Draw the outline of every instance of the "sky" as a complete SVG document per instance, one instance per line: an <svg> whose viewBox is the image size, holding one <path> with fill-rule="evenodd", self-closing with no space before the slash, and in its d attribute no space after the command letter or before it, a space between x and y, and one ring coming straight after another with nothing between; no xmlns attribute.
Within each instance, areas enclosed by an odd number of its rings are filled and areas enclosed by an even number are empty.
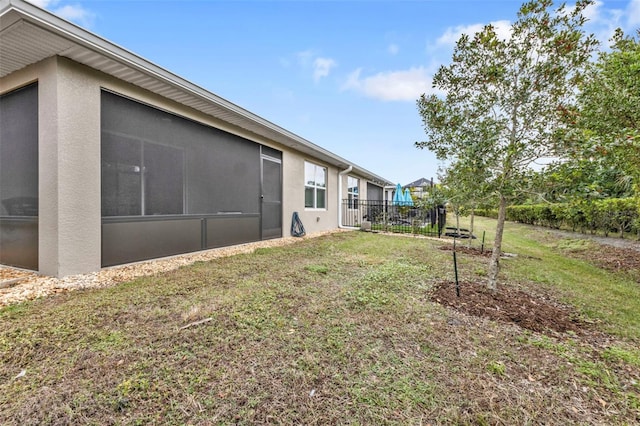
<svg viewBox="0 0 640 426"><path fill-rule="evenodd" d="M30 0L36 4L174 73L187 80L392 182L406 184L422 177L437 179L439 163L430 151L417 149L413 144L426 138L415 102L422 93L434 93L432 78L439 66L450 63L454 45L462 33L473 34L489 23L505 34L523 1L517 0L235 0ZM631 34L640 27L640 0L598 0L589 10L585 30L594 33L605 45L617 26Z"/></svg>

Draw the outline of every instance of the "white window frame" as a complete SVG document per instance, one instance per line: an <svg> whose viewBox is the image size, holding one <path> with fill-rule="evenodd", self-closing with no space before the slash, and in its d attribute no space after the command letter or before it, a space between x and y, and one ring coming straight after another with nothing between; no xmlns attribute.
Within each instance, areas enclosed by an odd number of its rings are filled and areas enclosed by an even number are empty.
<svg viewBox="0 0 640 426"><path fill-rule="evenodd" d="M360 179L352 176L347 176L347 197L348 201L347 205L350 210L354 210L358 208L358 205L360 197L359 198L360 190L359 192L360 184Z"/></svg>
<svg viewBox="0 0 640 426"><path fill-rule="evenodd" d="M327 167L308 161L304 161L304 177L305 199L305 210L327 211L327 191L328 171ZM324 207L317 207L318 194L318 190L324 191ZM307 189L313 189L313 206L307 206ZM324 185L317 183L318 171L322 171L324 175ZM313 181L307 174L308 166L313 166Z"/></svg>

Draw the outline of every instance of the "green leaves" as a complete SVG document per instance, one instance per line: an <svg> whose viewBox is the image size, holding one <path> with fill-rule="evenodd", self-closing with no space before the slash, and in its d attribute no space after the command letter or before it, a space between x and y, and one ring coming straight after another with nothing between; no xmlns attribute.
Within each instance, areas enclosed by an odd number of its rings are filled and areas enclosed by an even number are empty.
<svg viewBox="0 0 640 426"><path fill-rule="evenodd" d="M640 198L640 105L640 42L635 38L626 36L619 29L612 40L612 50L600 53L597 62L592 65L580 87L581 91L578 97L579 108L573 116L569 117L569 126L565 136L572 151L574 163L578 163L585 158L594 158L605 167L615 169L627 177L635 191L636 198Z"/></svg>
<svg viewBox="0 0 640 426"><path fill-rule="evenodd" d="M580 0L571 10L562 6L552 11L553 0L533 0L523 4L508 36L500 38L493 26L488 25L472 37L463 34L456 44L450 65L440 67L433 80L434 87L446 96L422 95L416 103L427 135L427 141L416 142L417 147L430 149L439 159L448 161L446 173L448 185L454 186L462 199L470 200L491 193L502 202L510 202L528 189L528 177L531 166L539 159L558 156L563 147L558 136L558 128L566 125L567 112L572 111L575 95L575 82L581 80L588 60L597 43L592 35L585 35L581 27L585 20L582 13L592 0ZM495 246L500 248L501 232L497 232ZM499 221L498 230L504 225Z"/></svg>
<svg viewBox="0 0 640 426"><path fill-rule="evenodd" d="M593 38L584 36L580 28L581 12L591 1L580 2L572 11L549 11L553 2L540 0L525 3L520 10L519 19L513 24L510 36L504 40L497 36L494 26L488 25L472 37L464 35L459 39L454 51L451 64L440 67L434 78L434 87L447 94L444 98L433 95L422 95L417 104L428 139L417 143L417 147L430 149L442 160L456 161L475 154L467 152L467 148L480 142L490 141L491 155L486 155L485 167L491 175L506 183L519 176L537 158L557 155L555 127L563 125L574 96L574 88L571 83L582 73L588 56L578 52L591 52L596 44Z"/></svg>

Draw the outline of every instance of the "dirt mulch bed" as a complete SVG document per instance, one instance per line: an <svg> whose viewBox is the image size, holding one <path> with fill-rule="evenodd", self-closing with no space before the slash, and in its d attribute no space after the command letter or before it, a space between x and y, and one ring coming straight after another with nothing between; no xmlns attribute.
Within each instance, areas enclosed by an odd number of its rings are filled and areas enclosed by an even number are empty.
<svg viewBox="0 0 640 426"><path fill-rule="evenodd" d="M587 251L571 252L571 255L590 261L602 268L610 271L619 272L635 272L636 278L640 283L640 252L632 249L614 247L600 245L598 252Z"/></svg>
<svg viewBox="0 0 640 426"><path fill-rule="evenodd" d="M587 242L584 246L578 245L574 248L568 247L557 247L570 257L587 261L599 267L612 272L630 273L640 284L640 242L630 239L623 239L611 236L607 237L564 231L544 229L544 233L536 233L544 243L554 246L559 246L562 241L578 241Z"/></svg>
<svg viewBox="0 0 640 426"><path fill-rule="evenodd" d="M469 247L457 244L455 248L457 253L462 253L471 255L475 256L490 257L491 255L491 250L486 248L482 251L477 247ZM443 251L453 251L453 245L445 245L438 248Z"/></svg>
<svg viewBox="0 0 640 426"><path fill-rule="evenodd" d="M569 331L580 334L588 324L582 322L577 319L575 313L570 307L564 306L546 297L531 295L523 291L502 285L496 293L492 292L487 288L485 283L465 282L460 282L460 297L456 296L455 282L441 282L435 286L433 293L431 297L433 301L471 315L482 317L505 323L513 323L527 329L538 332L546 332L553 331L563 333Z"/></svg>

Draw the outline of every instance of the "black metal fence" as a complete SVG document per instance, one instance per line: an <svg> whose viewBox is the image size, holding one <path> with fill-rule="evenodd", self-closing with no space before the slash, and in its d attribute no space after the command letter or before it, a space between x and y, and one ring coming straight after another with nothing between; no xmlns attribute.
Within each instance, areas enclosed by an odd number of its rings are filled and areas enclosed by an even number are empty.
<svg viewBox="0 0 640 426"><path fill-rule="evenodd" d="M397 205L387 201L347 200L342 201L342 222L343 226L367 229L374 231L405 233L436 236L440 237L445 228L446 218L446 211L444 206L417 206Z"/></svg>

